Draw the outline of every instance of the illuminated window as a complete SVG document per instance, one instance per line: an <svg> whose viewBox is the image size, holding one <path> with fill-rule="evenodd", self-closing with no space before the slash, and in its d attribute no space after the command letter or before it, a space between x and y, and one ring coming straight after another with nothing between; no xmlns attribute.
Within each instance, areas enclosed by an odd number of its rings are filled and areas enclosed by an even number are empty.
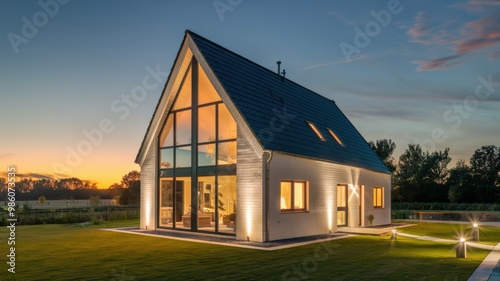
<svg viewBox="0 0 500 281"><path fill-rule="evenodd" d="M198 210L197 230L235 234L237 180L236 179L237 149L237 124L199 64L193 60L184 77L180 87L176 94L176 98L159 134L159 177L157 221L157 226L175 229L192 229L192 210ZM193 192L193 184L197 185L197 192ZM196 173L191 172L196 169Z"/></svg>
<svg viewBox="0 0 500 281"><path fill-rule="evenodd" d="M326 141L325 137L324 137L318 129L312 122L306 121L307 123L315 133L321 140L322 141Z"/></svg>
<svg viewBox="0 0 500 281"><path fill-rule="evenodd" d="M336 135L334 131L328 128L327 129L330 134L337 142L340 146L345 147L345 146L338 136Z"/></svg>
<svg viewBox="0 0 500 281"><path fill-rule="evenodd" d="M217 106L219 106L218 111L218 136L219 140L221 140L236 139L237 135L237 127L236 123L234 119L227 108L225 104L222 103Z"/></svg>
<svg viewBox="0 0 500 281"><path fill-rule="evenodd" d="M373 190L373 206L376 208L383 208L384 206L383 187L374 187Z"/></svg>
<svg viewBox="0 0 500 281"><path fill-rule="evenodd" d="M173 110L175 110L192 107L191 106L191 102L192 103L191 99L192 95L191 96L192 90L192 79L191 68L188 68L188 69L184 78L180 89L173 107Z"/></svg>
<svg viewBox="0 0 500 281"><path fill-rule="evenodd" d="M216 106L206 106L204 107L200 107L198 111L198 143L212 142L216 140Z"/></svg>
<svg viewBox="0 0 500 281"><path fill-rule="evenodd" d="M302 211L306 210L306 182L300 181L281 181L280 188L280 207L281 211Z"/></svg>
<svg viewBox="0 0 500 281"><path fill-rule="evenodd" d="M346 201L347 197L347 186L345 185L338 185L337 188L337 207L347 207Z"/></svg>
<svg viewBox="0 0 500 281"><path fill-rule="evenodd" d="M343 226L347 225L347 189L347 185L338 185L337 188L337 226Z"/></svg>
<svg viewBox="0 0 500 281"><path fill-rule="evenodd" d="M200 65L198 65L199 72L198 70L199 77L198 81L199 85L198 102L199 105L215 102L219 101L222 99L220 97L207 76Z"/></svg>

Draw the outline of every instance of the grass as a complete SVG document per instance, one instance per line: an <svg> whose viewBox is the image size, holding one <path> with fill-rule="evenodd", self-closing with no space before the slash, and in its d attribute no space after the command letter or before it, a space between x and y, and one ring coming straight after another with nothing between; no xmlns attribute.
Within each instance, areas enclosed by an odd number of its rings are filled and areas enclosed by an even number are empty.
<svg viewBox="0 0 500 281"><path fill-rule="evenodd" d="M431 223L424 223L411 227L400 228L398 231L404 233L423 236L428 236L447 239L454 239L458 240L460 237L464 237L468 240L470 240L472 227L468 224L453 224ZM500 238L500 229L496 227L479 226L480 234L480 243L491 245L495 245L499 242Z"/></svg>
<svg viewBox="0 0 500 281"><path fill-rule="evenodd" d="M143 236L103 231L98 228L138 225L138 220L108 222L88 227L61 225L18 226L16 230L16 275L7 272L7 265L3 263L4 269L0 270L0 280L85 280L301 280L306 277L310 280L443 280L466 280L488 253L484 250L470 251L467 259L456 259L453 244L424 241L401 237L396 241L392 241L386 236L360 236L316 244L269 252ZM448 225L436 224L441 227L423 225L404 228L404 232L422 235L429 233L443 236L450 235ZM8 252L6 243L4 239L0 247L1 251ZM7 237L7 228L1 228L0 237ZM500 237L500 228L491 230L491 234Z"/></svg>

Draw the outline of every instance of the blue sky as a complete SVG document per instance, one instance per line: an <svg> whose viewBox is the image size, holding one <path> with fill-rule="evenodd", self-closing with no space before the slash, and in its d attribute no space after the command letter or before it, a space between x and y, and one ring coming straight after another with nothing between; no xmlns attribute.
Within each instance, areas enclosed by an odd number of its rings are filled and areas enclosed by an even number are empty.
<svg viewBox="0 0 500 281"><path fill-rule="evenodd" d="M448 146L455 163L458 158L469 159L475 149L488 144L500 145L500 1L486 0L441 1L271 1L226 0L208 1L61 1L52 0L30 1L5 0L0 2L0 92L0 164L4 167L15 165L21 174L34 177L75 176L97 182L102 187L108 186L130 170L140 168L133 162L161 92L186 30L191 30L267 68L276 69L276 61L281 60L288 78L335 101L367 140L390 138L397 143L396 158L411 143L419 143L429 150L442 150ZM121 100L123 95L128 95L152 72L158 72L143 100L130 105ZM115 110L118 105L128 107L128 114ZM90 143L88 135L93 136L93 143L89 148L84 142Z"/></svg>

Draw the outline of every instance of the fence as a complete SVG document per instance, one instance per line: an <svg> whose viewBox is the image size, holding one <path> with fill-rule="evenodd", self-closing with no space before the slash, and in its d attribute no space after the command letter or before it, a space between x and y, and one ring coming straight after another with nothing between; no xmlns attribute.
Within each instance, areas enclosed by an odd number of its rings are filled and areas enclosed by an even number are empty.
<svg viewBox="0 0 500 281"><path fill-rule="evenodd" d="M27 211L16 210L16 216L17 220L16 225L50 224L56 224L79 223L91 221L92 222L139 218L139 206L108 206L104 207L96 207L61 209L39 209ZM7 213L2 211L1 216L0 225L7 225Z"/></svg>
<svg viewBox="0 0 500 281"><path fill-rule="evenodd" d="M500 221L500 212L476 211L424 211L402 210L392 210L392 219L408 219L419 220L421 223L423 220L436 221L471 221L496 222Z"/></svg>

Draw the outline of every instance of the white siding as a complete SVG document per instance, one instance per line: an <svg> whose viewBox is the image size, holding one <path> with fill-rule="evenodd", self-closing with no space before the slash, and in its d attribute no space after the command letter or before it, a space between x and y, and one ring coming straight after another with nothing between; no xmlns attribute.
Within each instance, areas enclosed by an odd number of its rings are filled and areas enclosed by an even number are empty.
<svg viewBox="0 0 500 281"><path fill-rule="evenodd" d="M263 230L263 188L262 161L261 157L253 148L238 125L237 142L237 215L236 221L237 223L236 240L246 240L248 236L251 241L264 241Z"/></svg>
<svg viewBox="0 0 500 281"><path fill-rule="evenodd" d="M365 216L371 213L375 216L374 225L386 224L390 223L390 175L336 164L295 157L275 152L269 166L271 166L269 184L270 193L269 198L269 204L270 212L269 217L270 223L269 236L270 240L274 240L328 233L331 229L332 233L337 230L336 223L336 188L338 184L348 184L348 226L359 227L359 190L358 185L364 185L365 207ZM282 213L280 209L280 180L303 180L308 182L308 212L296 213ZM374 209L372 203L372 186L383 186L386 194L385 209Z"/></svg>
<svg viewBox="0 0 500 281"><path fill-rule="evenodd" d="M358 227L359 225L360 217L359 219L360 203L360 198L359 187L349 182L348 187L348 226L353 227Z"/></svg>
<svg viewBox="0 0 500 281"><path fill-rule="evenodd" d="M375 173L371 172L371 174L362 174L360 178L360 182L365 182L364 185L365 212L363 218L365 222L362 222L364 226L369 226L369 222L366 217L371 213L374 217L373 225L382 225L391 223L391 179L390 175ZM373 187L384 187L384 208L373 208Z"/></svg>
<svg viewBox="0 0 500 281"><path fill-rule="evenodd" d="M156 158L157 142L152 142L151 146L150 146L144 161L141 166L141 191L140 214L140 227L143 229L156 229L156 193L156 177L157 179L156 170Z"/></svg>

